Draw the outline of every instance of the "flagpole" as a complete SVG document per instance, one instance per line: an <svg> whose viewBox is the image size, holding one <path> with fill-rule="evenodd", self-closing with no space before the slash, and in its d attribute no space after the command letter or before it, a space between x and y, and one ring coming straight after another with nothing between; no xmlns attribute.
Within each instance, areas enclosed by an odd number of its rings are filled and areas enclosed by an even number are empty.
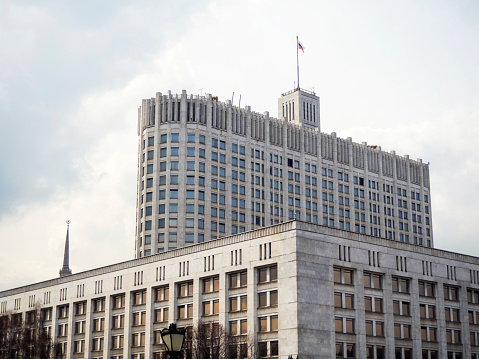
<svg viewBox="0 0 479 359"><path fill-rule="evenodd" d="M299 58L298 54L299 44L298 35L297 37L297 44L296 48L297 52L297 85L298 83L297 88L300 89L299 80Z"/></svg>

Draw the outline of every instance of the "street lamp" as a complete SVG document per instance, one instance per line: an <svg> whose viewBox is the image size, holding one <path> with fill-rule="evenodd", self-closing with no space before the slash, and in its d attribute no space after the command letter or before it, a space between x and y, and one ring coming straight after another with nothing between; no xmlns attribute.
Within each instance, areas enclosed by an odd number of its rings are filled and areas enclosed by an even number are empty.
<svg viewBox="0 0 479 359"><path fill-rule="evenodd" d="M181 349L185 338L186 328L177 328L175 323L171 323L168 329L166 328L162 329L160 333L162 338L162 340L165 345L167 350L167 354L172 358L178 358L181 352Z"/></svg>

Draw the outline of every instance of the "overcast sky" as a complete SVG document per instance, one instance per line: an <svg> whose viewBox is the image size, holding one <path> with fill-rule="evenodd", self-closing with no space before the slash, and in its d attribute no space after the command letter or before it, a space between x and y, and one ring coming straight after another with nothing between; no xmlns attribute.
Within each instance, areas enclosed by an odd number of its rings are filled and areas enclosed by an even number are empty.
<svg viewBox="0 0 479 359"><path fill-rule="evenodd" d="M277 99L282 92L293 89L296 78L296 34L306 49L300 54L301 87L315 91L321 98L321 131L380 146L385 150L430 162L434 240L437 248L479 256L479 149L479 1L354 1L136 1L0 1L0 250L0 290L57 277L61 266L67 219L70 219L70 263L74 273L134 258L134 240L137 148L137 111L142 99L154 97L156 92L212 93L224 101L235 95L235 106L241 93L241 106L250 105L254 111L277 116Z"/></svg>

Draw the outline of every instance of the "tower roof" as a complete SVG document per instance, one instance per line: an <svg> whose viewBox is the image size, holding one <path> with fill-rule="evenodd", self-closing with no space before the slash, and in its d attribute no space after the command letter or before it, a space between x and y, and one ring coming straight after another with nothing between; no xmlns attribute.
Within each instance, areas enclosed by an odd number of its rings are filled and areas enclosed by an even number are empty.
<svg viewBox="0 0 479 359"><path fill-rule="evenodd" d="M64 253L63 266L59 273L61 278L62 277L67 276L72 274L72 272L70 268L69 267L69 228L70 220L66 220L67 225L67 229L65 245Z"/></svg>

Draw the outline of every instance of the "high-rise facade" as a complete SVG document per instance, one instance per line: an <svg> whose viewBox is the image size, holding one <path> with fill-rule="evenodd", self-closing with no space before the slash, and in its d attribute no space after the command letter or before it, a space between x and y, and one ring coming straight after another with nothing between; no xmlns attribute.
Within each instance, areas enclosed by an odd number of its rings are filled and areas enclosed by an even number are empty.
<svg viewBox="0 0 479 359"><path fill-rule="evenodd" d="M141 257L196 243L296 219L386 239L432 247L433 243L429 165L417 160L382 151L380 147L355 143L351 140L320 132L320 99L312 92L298 89L282 94L278 102L278 119L270 117L268 112L254 113L249 106L238 108L229 101L221 102L214 96L188 96L185 91L178 95L157 93L155 98L143 100L138 115L139 156L138 165L137 220L135 240L135 257Z"/></svg>

